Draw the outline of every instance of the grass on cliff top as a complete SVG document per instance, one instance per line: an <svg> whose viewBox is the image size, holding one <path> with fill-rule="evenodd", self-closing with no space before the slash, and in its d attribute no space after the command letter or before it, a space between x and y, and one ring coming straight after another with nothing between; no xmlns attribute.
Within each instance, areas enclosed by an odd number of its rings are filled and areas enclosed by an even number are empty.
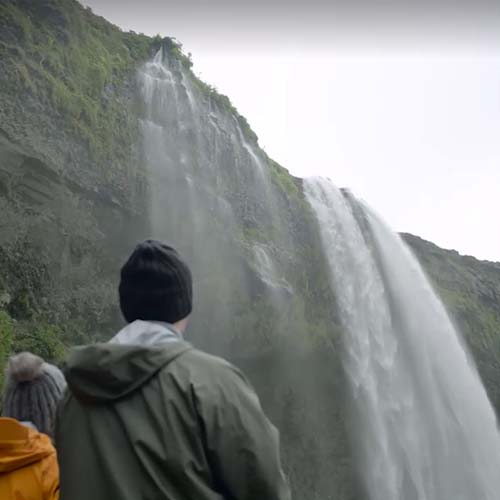
<svg viewBox="0 0 500 500"><path fill-rule="evenodd" d="M125 134L126 113L121 104L112 98L112 94L122 83L126 74L140 61L148 57L153 40L145 36L122 32L116 27L85 9L74 0L40 0L33 2L22 0L7 0L0 5L0 56L4 63L3 67L9 71L7 91L15 97L21 96L23 92L30 94L47 107L52 109L62 117L68 130L87 141L91 156L113 162L118 149L113 144L121 130ZM123 142L130 137L124 136Z"/></svg>

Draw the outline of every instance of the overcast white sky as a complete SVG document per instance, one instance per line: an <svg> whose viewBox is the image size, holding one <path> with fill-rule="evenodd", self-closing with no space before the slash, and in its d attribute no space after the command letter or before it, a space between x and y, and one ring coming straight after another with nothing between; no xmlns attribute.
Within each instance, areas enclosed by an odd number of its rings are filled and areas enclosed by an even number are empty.
<svg viewBox="0 0 500 500"><path fill-rule="evenodd" d="M183 4L165 0L82 0L84 4L126 30L176 37L193 56L194 71L229 97L241 113L246 116L267 153L297 176L321 175L331 178L339 187L348 187L375 208L396 230L414 233L439 245L485 259L500 261L500 4L481 2L465 4L443 0L433 2L434 8L409 8L412 4L383 2L384 8L372 9L359 2L353 7L313 0L306 5L294 0L271 0L265 3L221 0L210 3L199 0L184 0Z"/></svg>

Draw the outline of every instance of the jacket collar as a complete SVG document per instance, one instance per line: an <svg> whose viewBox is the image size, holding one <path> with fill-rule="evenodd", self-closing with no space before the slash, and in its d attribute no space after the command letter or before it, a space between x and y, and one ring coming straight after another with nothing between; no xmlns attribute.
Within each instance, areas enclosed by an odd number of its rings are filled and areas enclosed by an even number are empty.
<svg viewBox="0 0 500 500"><path fill-rule="evenodd" d="M173 325L163 322L136 320L126 326L115 335L109 342L113 344L147 346L156 346L168 342L173 342L183 340L182 333L176 330Z"/></svg>

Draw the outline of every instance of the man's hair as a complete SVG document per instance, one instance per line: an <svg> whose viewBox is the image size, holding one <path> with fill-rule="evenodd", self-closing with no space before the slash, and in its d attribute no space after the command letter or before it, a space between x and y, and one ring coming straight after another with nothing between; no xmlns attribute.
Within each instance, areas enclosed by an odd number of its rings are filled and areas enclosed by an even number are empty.
<svg viewBox="0 0 500 500"><path fill-rule="evenodd" d="M122 268L119 289L120 306L124 317L128 323L138 320L162 321L170 323L175 323L189 315L192 309L192 278L190 269L173 248L158 241L152 240L147 240L138 245Z"/></svg>

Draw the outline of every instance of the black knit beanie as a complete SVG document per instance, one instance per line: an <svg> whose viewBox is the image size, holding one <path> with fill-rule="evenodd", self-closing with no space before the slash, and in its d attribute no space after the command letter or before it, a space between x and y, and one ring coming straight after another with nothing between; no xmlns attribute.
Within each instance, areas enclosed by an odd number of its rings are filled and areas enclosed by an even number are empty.
<svg viewBox="0 0 500 500"><path fill-rule="evenodd" d="M66 382L63 374L57 367L43 361L40 357L28 352L24 352L13 356L9 360L6 371L6 377L3 401L3 416L33 423L39 431L52 437L57 407L66 387Z"/></svg>
<svg viewBox="0 0 500 500"><path fill-rule="evenodd" d="M192 277L189 268L174 249L160 242L153 240L147 240L137 246L121 270L121 278L119 289L120 307L127 322L138 320L163 321L173 324L186 317L192 312Z"/></svg>

